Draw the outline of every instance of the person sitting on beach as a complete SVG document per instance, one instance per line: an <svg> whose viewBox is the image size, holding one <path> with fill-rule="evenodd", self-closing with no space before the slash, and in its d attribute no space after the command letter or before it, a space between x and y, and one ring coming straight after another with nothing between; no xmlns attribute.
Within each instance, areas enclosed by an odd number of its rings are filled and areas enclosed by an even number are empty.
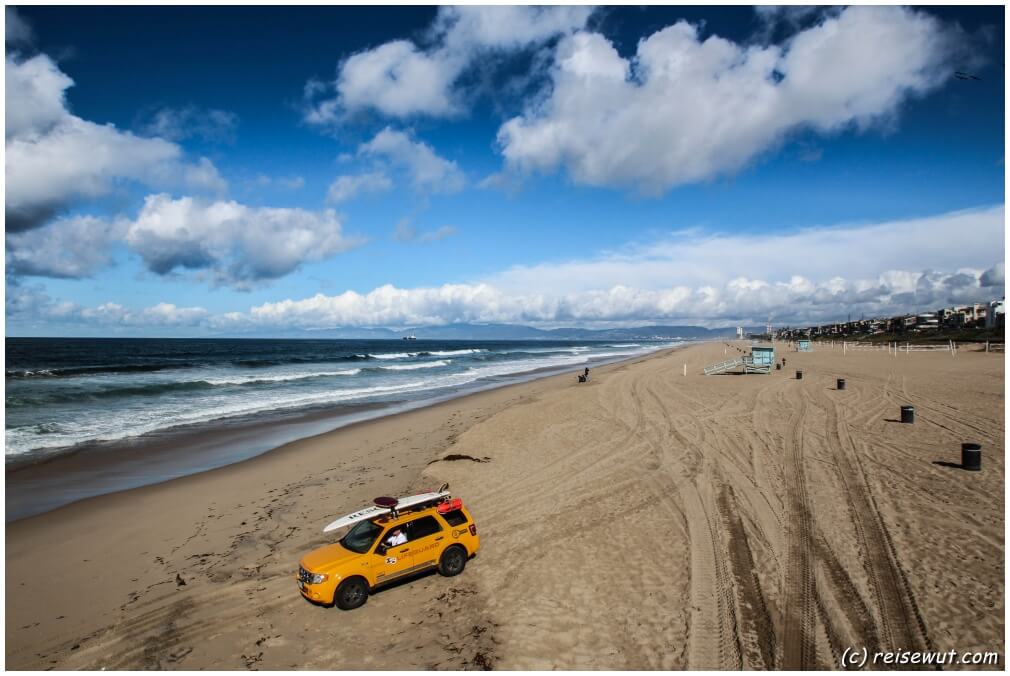
<svg viewBox="0 0 1010 676"><path fill-rule="evenodd" d="M408 541L406 535L401 529L396 528L387 539L386 546L392 547L404 544Z"/></svg>

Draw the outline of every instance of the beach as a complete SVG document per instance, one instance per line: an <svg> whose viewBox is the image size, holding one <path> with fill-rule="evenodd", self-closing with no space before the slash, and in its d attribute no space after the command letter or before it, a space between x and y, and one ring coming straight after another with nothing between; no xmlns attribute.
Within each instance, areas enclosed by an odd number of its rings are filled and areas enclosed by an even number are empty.
<svg viewBox="0 0 1010 676"><path fill-rule="evenodd" d="M775 344L787 366L768 374L703 376L702 367L750 350L746 342L712 342L668 350L593 369L591 382L580 384L571 372L485 391L303 439L242 462L162 483L89 499L6 525L6 665L13 669L430 669L646 669L839 668L844 650L997 651L1004 666L1004 356L977 352L890 354L884 351L851 353L817 344L808 354ZM483 547L459 578L430 575L375 593L364 607L350 613L306 603L293 580L301 555L332 540L321 528L333 518L366 505L376 496L410 494L445 482L466 503L477 523ZM958 467L962 442L978 442L983 447L983 471L970 473ZM915 405L915 424L899 422L901 405Z"/></svg>

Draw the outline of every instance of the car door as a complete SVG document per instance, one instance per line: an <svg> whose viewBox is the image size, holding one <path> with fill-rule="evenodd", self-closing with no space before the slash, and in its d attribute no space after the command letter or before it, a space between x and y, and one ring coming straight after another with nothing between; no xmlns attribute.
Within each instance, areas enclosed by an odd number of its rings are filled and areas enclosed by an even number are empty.
<svg viewBox="0 0 1010 676"><path fill-rule="evenodd" d="M404 523L388 528L379 539L373 551L372 569L375 573L375 584L377 585L389 582L412 572L413 559L410 553L410 542L390 546L386 544L397 529L409 534L409 530Z"/></svg>
<svg viewBox="0 0 1010 676"><path fill-rule="evenodd" d="M412 565L412 571L419 571L437 565L438 557L444 544L446 534L442 526L436 518L429 514L418 518L410 522L408 532L410 554L413 560Z"/></svg>

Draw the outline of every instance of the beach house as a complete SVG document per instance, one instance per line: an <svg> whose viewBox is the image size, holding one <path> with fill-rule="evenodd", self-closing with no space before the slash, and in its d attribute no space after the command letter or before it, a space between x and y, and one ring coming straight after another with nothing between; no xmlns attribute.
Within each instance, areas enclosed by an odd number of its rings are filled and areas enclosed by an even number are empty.
<svg viewBox="0 0 1010 676"><path fill-rule="evenodd" d="M989 304L988 311L985 316L985 327L991 329L1001 329L1005 327L1004 320L1004 309L1005 299L994 300Z"/></svg>
<svg viewBox="0 0 1010 676"><path fill-rule="evenodd" d="M986 322L987 311L988 305L980 303L975 303L971 305L959 306L953 308L955 315L953 319L953 323L958 326L965 328L971 328L984 326Z"/></svg>
<svg viewBox="0 0 1010 676"><path fill-rule="evenodd" d="M923 313L915 316L915 331L922 331L937 330L939 327L939 322L935 313Z"/></svg>

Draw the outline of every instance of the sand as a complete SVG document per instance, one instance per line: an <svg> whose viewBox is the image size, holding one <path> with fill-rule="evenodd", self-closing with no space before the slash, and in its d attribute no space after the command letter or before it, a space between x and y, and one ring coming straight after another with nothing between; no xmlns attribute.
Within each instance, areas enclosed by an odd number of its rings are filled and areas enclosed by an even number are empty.
<svg viewBox="0 0 1010 676"><path fill-rule="evenodd" d="M491 391L303 440L243 463L155 486L92 499L6 527L6 658L8 668L598 668L836 668L845 648L982 651L1004 652L1004 357L997 354L842 354L840 349L798 353L779 345L788 367L765 375L703 377L700 367L732 355L739 344L702 344L596 370L588 385L564 375ZM375 594L363 608L347 613L306 603L298 594L292 577L301 553L330 540L320 530L332 517L366 504L376 495L410 493L447 480L477 519L484 547L457 579L429 575ZM970 474L956 466L964 440L984 444L984 471ZM916 406L915 425L897 423L902 403ZM451 454L486 459L431 462ZM847 390L835 391L835 378L846 377Z"/></svg>

